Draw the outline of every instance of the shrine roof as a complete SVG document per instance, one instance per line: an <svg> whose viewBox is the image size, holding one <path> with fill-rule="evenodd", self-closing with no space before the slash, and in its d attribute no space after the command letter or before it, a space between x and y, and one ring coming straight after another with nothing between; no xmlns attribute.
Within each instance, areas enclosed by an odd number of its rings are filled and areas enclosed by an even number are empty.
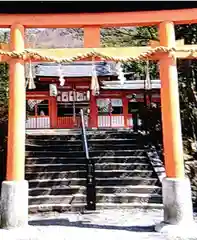
<svg viewBox="0 0 197 240"><path fill-rule="evenodd" d="M104 85L100 87L103 89L110 90L129 90L144 89L144 80L126 80L122 85L119 80L118 82L117 80L115 81L102 81L102 85ZM151 89L160 89L161 87L161 81L158 79L154 79L152 80L151 81Z"/></svg>
<svg viewBox="0 0 197 240"><path fill-rule="evenodd" d="M76 62L74 63L61 65L61 72L64 77L91 77L92 75L92 62ZM35 76L40 77L58 77L60 74L60 68L58 64L54 63L41 63L36 65L35 66ZM116 68L116 64L113 62L108 62L95 62L95 69L98 77L99 76L117 76Z"/></svg>

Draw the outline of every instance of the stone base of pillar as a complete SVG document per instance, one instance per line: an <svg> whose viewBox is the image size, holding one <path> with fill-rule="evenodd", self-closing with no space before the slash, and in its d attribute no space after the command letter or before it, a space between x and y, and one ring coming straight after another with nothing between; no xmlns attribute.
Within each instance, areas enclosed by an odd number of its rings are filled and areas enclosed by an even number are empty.
<svg viewBox="0 0 197 240"><path fill-rule="evenodd" d="M164 178L162 184L163 203L164 207L164 221L159 224L155 226L155 231L175 236L197 237L197 224L194 223L193 214L192 199L190 182L188 178L182 179Z"/></svg>
<svg viewBox="0 0 197 240"><path fill-rule="evenodd" d="M24 181L5 181L2 183L1 198L1 203L0 224L1 228L5 228L7 229L11 228L26 227L28 224L28 183L25 179Z"/></svg>

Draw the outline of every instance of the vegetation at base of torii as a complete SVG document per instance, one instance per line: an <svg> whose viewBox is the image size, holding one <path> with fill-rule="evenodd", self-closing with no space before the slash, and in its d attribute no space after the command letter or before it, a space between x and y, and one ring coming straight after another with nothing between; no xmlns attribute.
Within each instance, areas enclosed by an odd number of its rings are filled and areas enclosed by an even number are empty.
<svg viewBox="0 0 197 240"><path fill-rule="evenodd" d="M197 131L197 97L196 93L197 75L197 61L195 60L179 60L178 63L179 85L180 98L181 106L181 112L182 126L184 137L191 138L196 141ZM197 24L193 24L191 25L181 25L176 27L176 35L177 39L179 39L183 38L186 45L187 44L197 44L196 34L197 28Z"/></svg>
<svg viewBox="0 0 197 240"><path fill-rule="evenodd" d="M8 109L8 64L6 63L0 63L0 183L5 179L5 161L6 157L7 141L7 137ZM0 32L0 42L5 43L3 42L7 42L8 38L8 36L7 32ZM1 189L1 185L0 184L0 189Z"/></svg>
<svg viewBox="0 0 197 240"><path fill-rule="evenodd" d="M0 66L0 124L5 121L7 120L8 102L8 64L6 63L1 63ZM6 32L0 32L0 42L3 43L7 42L8 38L8 33Z"/></svg>

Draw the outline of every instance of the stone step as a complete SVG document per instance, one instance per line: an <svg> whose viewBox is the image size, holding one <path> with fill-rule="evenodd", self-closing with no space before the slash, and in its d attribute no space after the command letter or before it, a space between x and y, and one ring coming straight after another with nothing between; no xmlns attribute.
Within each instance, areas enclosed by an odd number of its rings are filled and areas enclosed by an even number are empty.
<svg viewBox="0 0 197 240"><path fill-rule="evenodd" d="M42 170L45 170L45 172L34 170L36 169L32 168L32 172L26 172L25 176L26 180L41 179L65 179L70 178L68 179L77 178L86 178L87 173L86 172L85 170L73 171L64 171L64 169L61 169L61 171L52 172L54 171L49 172L42 168Z"/></svg>
<svg viewBox="0 0 197 240"><path fill-rule="evenodd" d="M36 179L56 179L75 178L86 178L87 174L87 171L85 170L71 171L64 171L64 169L60 170L62 171L50 172L46 171L46 170L43 166L42 171L36 171L38 170L34 168L33 167L31 172L27 171L29 172L26 171L26 178L27 180ZM126 177L151 177L156 176L153 171L154 170L139 170L135 169L137 170L95 170L95 178L101 178L115 177L119 178Z"/></svg>
<svg viewBox="0 0 197 240"><path fill-rule="evenodd" d="M146 150L144 149L126 150L122 149L120 150L110 150L112 151L106 150L98 150L90 151L89 153L90 157L94 157L115 156L142 156L144 155ZM52 156L54 157L61 156L61 157L65 156L70 157L84 157L85 155L84 151L71 151L67 152L63 151L52 151L46 150L48 151L43 151L39 150L41 151L26 151L26 156L33 157L31 156L44 157Z"/></svg>
<svg viewBox="0 0 197 240"><path fill-rule="evenodd" d="M68 135L59 135L45 134L35 135L31 135L27 134L26 137L26 141L38 140L45 141L58 141L56 140L61 141L61 140L65 141L69 141L68 140L70 141L81 140L82 138L80 133L79 132L77 133L71 133Z"/></svg>
<svg viewBox="0 0 197 240"><path fill-rule="evenodd" d="M86 195L84 194L75 194L71 195L51 195L39 196L29 196L29 205L33 205L38 204L36 205L43 204L62 204L60 203L69 204L73 204L86 203Z"/></svg>
<svg viewBox="0 0 197 240"><path fill-rule="evenodd" d="M114 186L121 185L119 186L134 185L160 185L160 183L158 179L156 178L152 178L132 177L122 178L118 177L120 178L97 178L96 181L98 186ZM86 179L84 178L73 178L71 179L41 179L29 180L29 188L44 187L52 187L57 186L61 187L66 186L79 185L86 186Z"/></svg>
<svg viewBox="0 0 197 240"><path fill-rule="evenodd" d="M93 144L88 142L88 147L89 151L96 150L118 150L122 149L127 150L132 150L140 148L140 145L139 144L131 143L112 143L103 141L103 143L98 143L100 144L93 143ZM141 146L142 149L145 149L143 148L145 147Z"/></svg>
<svg viewBox="0 0 197 240"><path fill-rule="evenodd" d="M40 145L60 145L69 146L76 145L80 146L82 145L82 141L81 139L77 140L65 140L61 139L59 140L53 139L55 140L43 139L26 139L26 145L33 145L31 144ZM104 139L88 139L88 144L101 144L104 142L107 144L124 144L122 143L130 144L134 144L136 143L136 139L120 139L122 138L115 139L111 138L108 138Z"/></svg>
<svg viewBox="0 0 197 240"><path fill-rule="evenodd" d="M139 193L143 193L147 194L154 193L161 194L161 187L157 186L141 185L134 186L130 185L126 186L96 186L96 193L104 193L102 194L111 193L134 193L138 194ZM40 188L40 187L29 189L29 196L48 195L70 195L78 193L82 194L86 194L86 187L84 186L68 186L60 187L56 186L58 187L54 187L48 188L50 187Z"/></svg>
<svg viewBox="0 0 197 240"><path fill-rule="evenodd" d="M26 129L26 134L29 136L37 136L42 135L40 136L44 135L44 136L48 135L52 136L63 135L75 135L75 134L79 135L81 132L81 130L79 129L75 129L71 128L69 129Z"/></svg>
<svg viewBox="0 0 197 240"><path fill-rule="evenodd" d="M46 136L40 137L42 136L27 137L26 140L27 143L34 143L47 142L49 143L53 141L57 143L68 142L66 143L81 142L82 140L82 135L63 136L59 135L60 136ZM106 141L110 141L107 139L113 139L113 141L115 141L121 139L121 141L126 141L136 143L136 142L140 142L140 138L133 137L132 135L120 135L122 134L117 135L113 135L109 134L111 135L87 135L87 138L88 142L94 142L103 141L101 140L108 142Z"/></svg>
<svg viewBox="0 0 197 240"><path fill-rule="evenodd" d="M96 193L104 193L102 194L112 193L116 194L117 193L125 193L146 194L156 193L157 194L161 194L161 190L162 190L160 186L148 185L135 185L137 186L131 185L128 185L124 186L96 186Z"/></svg>
<svg viewBox="0 0 197 240"><path fill-rule="evenodd" d="M102 156L98 157L96 156L91 158L95 163L106 164L106 166L110 164L147 164L148 162L147 157L143 155L139 156ZM27 165L42 164L78 164L84 164L87 162L86 161L85 157L70 157L66 156L62 157L42 157L28 157L27 155L26 159L26 163Z"/></svg>
<svg viewBox="0 0 197 240"><path fill-rule="evenodd" d="M152 168L150 164L146 162L140 162L140 159L138 162L124 163L95 163L95 170L112 170L110 171L117 170L134 170L138 169L145 170L152 170Z"/></svg>
<svg viewBox="0 0 197 240"><path fill-rule="evenodd" d="M86 164L70 164L55 163L45 164L39 163L41 164L26 164L25 171L26 169L26 173L30 173L45 172L45 173L67 171L78 171L82 170L86 171L87 166L86 165ZM95 163L95 171L99 172L100 171L111 171L109 172L116 171L141 171L151 171L153 170L149 163L111 163L107 164L101 163Z"/></svg>
<svg viewBox="0 0 197 240"><path fill-rule="evenodd" d="M96 198L97 205L99 203L162 203L162 196L158 194L154 193L147 193L149 194L141 193L112 193L106 194L97 193Z"/></svg>
<svg viewBox="0 0 197 240"><path fill-rule="evenodd" d="M72 129L33 129L35 130L28 129L26 130L26 134L29 136L37 136L41 135L48 136L46 135L52 136L65 135L77 135L81 134L81 129L76 129L70 128ZM90 128L86 128L86 132L90 135L98 134L117 133L129 133L135 136L139 135L139 133L135 132L131 129L119 128L112 128L108 127L106 128L102 127L104 128L93 128L95 129Z"/></svg>
<svg viewBox="0 0 197 240"><path fill-rule="evenodd" d="M119 138L124 139L128 139L139 140L140 138L140 136L139 135L135 135L131 133L120 133L122 132L116 133L108 133L110 132L102 134L98 133L99 134L95 133L90 135L91 134L87 134L88 139L105 139L110 138L117 139Z"/></svg>
<svg viewBox="0 0 197 240"><path fill-rule="evenodd" d="M30 145L34 144L39 145L66 145L64 146L69 145L80 145L82 144L82 140L80 139L76 139L72 140L72 139L67 140L63 139L42 139L38 138L40 139L28 138L30 139L26 139L26 145Z"/></svg>
<svg viewBox="0 0 197 240"><path fill-rule="evenodd" d="M56 151L54 152L58 151L62 151L66 152L73 151L80 151L80 152L84 151L83 148L82 142L80 145L76 145L72 144L68 145L61 144L60 146L60 144L56 145L48 145L48 144L46 145L42 143L43 144L37 145L39 144L26 144L26 151Z"/></svg>
<svg viewBox="0 0 197 240"><path fill-rule="evenodd" d="M136 136L137 135L139 135L139 133L135 132L131 129L119 128L111 128L107 127L107 128L102 127L104 128L94 129L90 129L88 128L87 130L88 134L100 134L115 133L129 133Z"/></svg>
<svg viewBox="0 0 197 240"><path fill-rule="evenodd" d="M33 171L36 175L37 172L43 172L47 173L54 172L58 172L60 173L62 171L75 171L86 170L86 164L74 163L54 163L43 163L41 160L40 163L35 162L37 163L26 164L25 168L25 172L28 173L32 173ZM27 162L30 163L30 161Z"/></svg>
<svg viewBox="0 0 197 240"><path fill-rule="evenodd" d="M146 170L137 169L133 170L95 170L95 175L96 179L99 178L109 178L114 177L119 178L128 177L154 177L155 175L153 176L153 170Z"/></svg>
<svg viewBox="0 0 197 240"><path fill-rule="evenodd" d="M159 180L156 178L151 178L145 177L147 178L139 177L120 177L116 178L110 177L108 178L98 178L96 179L98 187L99 186L108 186L125 185L123 186L130 185L157 185L159 184Z"/></svg>
<svg viewBox="0 0 197 240"><path fill-rule="evenodd" d="M53 151L51 150L58 151L62 151L66 152L71 151L83 151L83 147L82 143L80 144L72 144L66 145L62 144L50 145L46 145L42 143L43 144L37 145L39 144L26 144L26 151L41 151L39 150L45 151L49 151L47 150ZM89 151L100 150L120 150L118 149L130 150L139 148L139 145L137 144L116 144L108 142L104 142L102 143L96 144L92 144L88 143L88 149Z"/></svg>
<svg viewBox="0 0 197 240"><path fill-rule="evenodd" d="M36 196L43 195L41 196L48 195L70 195L78 193L82 194L86 194L86 187L84 186L77 185L73 185L71 186L67 186L59 187L61 186L49 187L39 187L39 186L35 188L30 188L29 191L29 196Z"/></svg>
<svg viewBox="0 0 197 240"><path fill-rule="evenodd" d="M103 134L114 133L118 133L125 134L123 133L132 134L133 136L137 136L140 134L136 132L135 133L132 129L118 128L111 128L107 127L109 128L105 128L89 129L88 127L87 132L89 134Z"/></svg>
<svg viewBox="0 0 197 240"><path fill-rule="evenodd" d="M86 210L86 203L82 203L78 204L41 204L29 205L29 213L32 214L40 213L45 212L85 212Z"/></svg>
<svg viewBox="0 0 197 240"><path fill-rule="evenodd" d="M157 194L143 194L125 193L105 194L97 193L96 196L96 203L140 203L161 203L162 199L161 195ZM85 203L86 201L86 195L84 194L73 194L71 195L55 195L35 196L29 196L29 203L30 205L41 204L58 204L65 203L63 204L81 203Z"/></svg>
<svg viewBox="0 0 197 240"><path fill-rule="evenodd" d="M135 208L136 210L136 208L143 209L163 209L163 204L161 203L154 203L140 202L136 202L134 203L119 203L121 204L113 203L97 203L96 208L97 210L101 209L99 210L106 209L115 209L113 210L120 209L131 209Z"/></svg>
<svg viewBox="0 0 197 240"><path fill-rule="evenodd" d="M46 187L55 187L55 186L59 187L70 186L75 185L86 186L86 179L84 178L73 178L69 179L38 179L28 180L29 184L29 189L39 187L41 188Z"/></svg>
<svg viewBox="0 0 197 240"><path fill-rule="evenodd" d="M63 156L68 157L85 157L85 154L83 150L79 151L68 151L70 152L63 151L59 151L55 150L57 151L42 150L38 151L39 150L35 151L26 151L26 157L65 157Z"/></svg>
<svg viewBox="0 0 197 240"><path fill-rule="evenodd" d="M60 203L62 204L49 204L29 205L29 213L49 212L79 212L83 213L88 212L86 209L86 203L74 204L66 204ZM122 203L118 204L114 203L97 203L96 206L96 210L113 209L115 210L120 209L134 209L139 208L140 210L145 209L163 209L163 204L157 203Z"/></svg>
<svg viewBox="0 0 197 240"><path fill-rule="evenodd" d="M131 132L121 131L123 132L111 131L102 131L92 132L86 131L87 137L89 139L101 139L112 138L131 139L139 139L142 137L138 134L136 134ZM79 132L68 132L68 134L44 134L44 132L42 132L39 134L26 134L26 139L32 139L51 140L81 140L81 131L77 131Z"/></svg>

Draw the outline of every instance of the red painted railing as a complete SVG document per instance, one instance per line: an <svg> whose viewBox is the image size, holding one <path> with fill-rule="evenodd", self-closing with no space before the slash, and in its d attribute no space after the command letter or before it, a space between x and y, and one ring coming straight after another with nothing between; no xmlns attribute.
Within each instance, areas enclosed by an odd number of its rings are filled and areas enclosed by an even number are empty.
<svg viewBox="0 0 197 240"><path fill-rule="evenodd" d="M105 128L109 127L115 128L122 127L122 129L125 125L124 120L124 115L122 114L115 114L117 115L112 115L98 116L98 128ZM30 116L26 121L26 129L49 129L50 127L50 120L49 116ZM80 117L78 116L77 115L75 119L73 116L66 116L62 117L58 117L57 120L57 128L60 129L79 128L80 128ZM131 114L128 115L127 123L127 127L133 128L133 119ZM87 128L88 126L88 119L85 115L85 122Z"/></svg>
<svg viewBox="0 0 197 240"><path fill-rule="evenodd" d="M109 127L124 127L124 115L122 114L118 114L116 115L110 115L98 116L98 127L104 128Z"/></svg>
<svg viewBox="0 0 197 240"><path fill-rule="evenodd" d="M63 129L68 128L66 129L71 128L79 128L80 126L80 117L78 117L78 116L74 118L73 116L67 116L65 117L58 117L57 120L57 128Z"/></svg>
<svg viewBox="0 0 197 240"><path fill-rule="evenodd" d="M122 129L126 125L124 121L125 121L124 115L122 114L112 114L114 115L110 115L98 116L98 127L103 128L111 127L114 128L122 127ZM133 119L132 114L129 114L128 116L127 123L127 127L132 128L133 128Z"/></svg>

